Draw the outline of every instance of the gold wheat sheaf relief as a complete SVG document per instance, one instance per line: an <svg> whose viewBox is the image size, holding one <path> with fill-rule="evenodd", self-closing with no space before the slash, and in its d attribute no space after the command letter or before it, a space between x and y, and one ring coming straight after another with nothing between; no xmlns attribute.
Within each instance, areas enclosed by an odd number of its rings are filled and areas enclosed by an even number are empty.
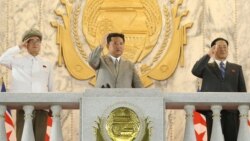
<svg viewBox="0 0 250 141"><path fill-rule="evenodd" d="M69 1L61 0L61 2L65 7L67 13L63 13L56 10L56 14L63 18L63 24L59 24L59 22L52 22L53 27L57 28L57 43L59 46L59 63L63 60L66 67L73 77L80 80L87 80L91 79L90 83L94 85L95 83L95 72L88 66L86 61L87 57L86 49L91 50L101 42L102 36L109 32L121 32L125 33L126 39L126 46L123 57L128 59L137 64L140 71L140 77L145 87L147 87L153 84L153 80L157 80L159 81L168 79L175 71L179 62L183 67L184 63L184 47L187 43L186 30L192 26L192 23L188 23L183 26L180 24L182 17L187 16L188 10L182 12L178 12L179 7L183 2L183 0L172 0L170 6L171 10L169 10L167 5L163 5L163 13L165 20L164 24L165 28L162 34L162 22L160 9L157 0L137 0L135 6L129 8L127 1L116 1L116 3L107 3L107 0L87 0L84 7L82 3L74 3ZM131 19L132 23L126 23L122 24L107 17L115 14L119 16L120 13L121 21L127 18L122 17L127 14L133 17L135 19ZM161 34L163 38L162 44L157 47L158 49L152 59L148 64L144 59L149 60L148 56L155 48ZM88 46L83 43L82 39L86 40ZM143 20L138 19L138 15L144 18ZM131 26L134 22L136 26ZM118 23L119 28L115 27ZM78 24L82 22L82 26ZM122 26L122 30L118 29ZM82 31L82 35L78 33ZM107 53L107 49L103 52ZM108 15L110 11L112 14ZM120 6L117 8L117 4Z"/></svg>

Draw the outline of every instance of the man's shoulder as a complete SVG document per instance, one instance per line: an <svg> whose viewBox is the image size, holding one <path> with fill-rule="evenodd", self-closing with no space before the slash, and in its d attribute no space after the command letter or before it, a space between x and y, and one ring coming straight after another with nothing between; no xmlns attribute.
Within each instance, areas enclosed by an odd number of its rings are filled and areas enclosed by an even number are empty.
<svg viewBox="0 0 250 141"><path fill-rule="evenodd" d="M121 57L121 60L126 63L133 65L135 64L131 61L125 58Z"/></svg>
<svg viewBox="0 0 250 141"><path fill-rule="evenodd" d="M227 65L231 67L237 68L241 68L242 66L238 64L229 62L227 62Z"/></svg>

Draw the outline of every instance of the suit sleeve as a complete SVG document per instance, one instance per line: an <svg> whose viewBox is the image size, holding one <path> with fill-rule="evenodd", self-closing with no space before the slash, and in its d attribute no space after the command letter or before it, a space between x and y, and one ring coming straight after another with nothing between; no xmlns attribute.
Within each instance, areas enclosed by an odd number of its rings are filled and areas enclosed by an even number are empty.
<svg viewBox="0 0 250 141"><path fill-rule="evenodd" d="M207 53L207 55L204 55L201 59L196 62L192 69L192 74L200 78L202 78L202 76L203 72L207 65L210 59L210 57Z"/></svg>
<svg viewBox="0 0 250 141"><path fill-rule="evenodd" d="M18 46L14 46L16 47L12 47L10 48L1 55L0 60L0 64L5 66L10 69L11 69L12 65L12 61L14 61L14 56L20 53L21 50L20 49Z"/></svg>
<svg viewBox="0 0 250 141"><path fill-rule="evenodd" d="M246 92L247 91L246 87L243 73L242 68L240 65L239 76L238 82L239 80L238 85L238 92Z"/></svg>
<svg viewBox="0 0 250 141"><path fill-rule="evenodd" d="M143 85L138 74L137 73L136 69L135 68L133 64L133 81L132 79L133 83L132 81L132 87L135 88L143 88Z"/></svg>
<svg viewBox="0 0 250 141"><path fill-rule="evenodd" d="M100 67L100 59L101 53L103 49L103 47L102 49L99 45L99 47L95 48L89 56L88 62L91 67L96 70Z"/></svg>

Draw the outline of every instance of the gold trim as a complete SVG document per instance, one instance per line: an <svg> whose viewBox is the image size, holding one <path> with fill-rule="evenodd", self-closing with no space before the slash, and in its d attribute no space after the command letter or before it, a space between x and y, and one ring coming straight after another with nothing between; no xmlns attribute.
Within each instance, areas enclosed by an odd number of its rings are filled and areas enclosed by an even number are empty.
<svg viewBox="0 0 250 141"><path fill-rule="evenodd" d="M83 49L82 48L83 46L80 40L80 38L78 32L78 22L79 16L81 9L81 5L78 5L75 11L74 10L73 23L73 36L76 42L77 43L75 43L78 50L82 58L86 61L87 59L87 55Z"/></svg>
<svg viewBox="0 0 250 141"><path fill-rule="evenodd" d="M167 6L164 6L164 14L166 19L165 26L166 26L165 31L165 35L163 41L163 42L160 48L153 59L153 62L149 65L151 66L159 59L164 50L167 46L169 39L170 33L171 33L170 14L168 9Z"/></svg>

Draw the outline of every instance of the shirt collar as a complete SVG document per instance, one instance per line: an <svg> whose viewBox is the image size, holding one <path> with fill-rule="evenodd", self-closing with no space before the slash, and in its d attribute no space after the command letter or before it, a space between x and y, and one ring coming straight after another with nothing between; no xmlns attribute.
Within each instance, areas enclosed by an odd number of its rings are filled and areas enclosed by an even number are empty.
<svg viewBox="0 0 250 141"><path fill-rule="evenodd" d="M35 56L30 55L32 54L27 53L27 58L31 59L32 60L39 60L40 56L39 55Z"/></svg>
<svg viewBox="0 0 250 141"><path fill-rule="evenodd" d="M224 64L225 69L226 68L227 60L223 60L223 61L215 59L215 61L219 67L220 65L220 63L223 62Z"/></svg>
<svg viewBox="0 0 250 141"><path fill-rule="evenodd" d="M114 64L116 59L117 59L119 63L121 57L119 57L117 58L111 55L110 56L110 57L112 60Z"/></svg>

